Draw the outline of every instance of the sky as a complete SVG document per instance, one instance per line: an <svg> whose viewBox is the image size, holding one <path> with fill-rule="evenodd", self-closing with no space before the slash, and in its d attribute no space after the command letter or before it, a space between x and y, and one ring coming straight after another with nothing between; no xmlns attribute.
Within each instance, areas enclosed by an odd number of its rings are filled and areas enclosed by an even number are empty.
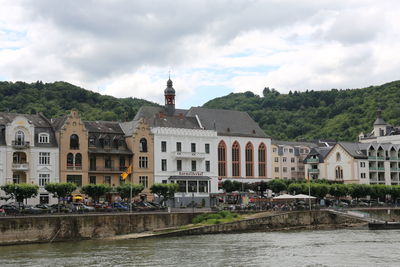
<svg viewBox="0 0 400 267"><path fill-rule="evenodd" d="M181 108L200 106L209 100L235 92L251 91L261 96L264 87L274 88L281 93L295 91L358 88L381 84L399 79L400 61L400 1L338 0L331 1L299 0L175 0L171 1L165 0L61 0L0 0L0 80L33 82L40 80L44 82L65 81L99 93L120 97L135 97L163 103L163 92L170 72L176 92L176 105Z"/></svg>

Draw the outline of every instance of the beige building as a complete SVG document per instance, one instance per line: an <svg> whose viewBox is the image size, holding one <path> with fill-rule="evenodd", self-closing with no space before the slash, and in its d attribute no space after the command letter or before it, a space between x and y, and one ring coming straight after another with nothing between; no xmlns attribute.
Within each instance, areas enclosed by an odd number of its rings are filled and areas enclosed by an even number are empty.
<svg viewBox="0 0 400 267"><path fill-rule="evenodd" d="M280 141L272 140L272 177L276 179L303 179L306 177L305 174L304 160L312 148L318 146L314 143L308 142L292 142Z"/></svg>
<svg viewBox="0 0 400 267"><path fill-rule="evenodd" d="M140 195L143 197L145 196L147 199L152 198L152 194L150 192L150 188L154 183L154 137L149 126L143 118L139 120L134 120L129 122L121 123L120 125L123 130L125 134L125 139L128 147L133 153L133 161L132 159L133 173L126 179L135 184L143 184L145 188Z"/></svg>

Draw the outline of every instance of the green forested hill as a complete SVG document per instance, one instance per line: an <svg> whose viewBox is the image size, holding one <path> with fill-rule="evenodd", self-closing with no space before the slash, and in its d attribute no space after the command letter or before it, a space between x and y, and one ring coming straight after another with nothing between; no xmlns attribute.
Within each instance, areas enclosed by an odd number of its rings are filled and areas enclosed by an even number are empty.
<svg viewBox="0 0 400 267"><path fill-rule="evenodd" d="M5 112L25 113L30 114L41 112L50 118L62 116L67 114L67 110L78 109L82 118L86 120L124 120L126 111L129 119L133 118L139 108L143 105L157 105L148 101L134 98L117 98L110 96L103 95L90 91L84 89L65 82L44 83L38 82L29 84L22 82L0 82L0 111Z"/></svg>
<svg viewBox="0 0 400 267"><path fill-rule="evenodd" d="M377 106L381 107L383 111L383 118L392 125L400 125L400 81L396 81L387 84L360 89L354 89L322 91L292 92L288 94L281 94L273 89L265 88L261 97L250 92L231 94L207 102L203 107L241 110L249 113L251 117L257 121L262 129L273 138L281 140L309 140L321 138L326 138L344 141L356 141L359 133L363 131L365 133L372 131L372 126L376 116Z"/></svg>

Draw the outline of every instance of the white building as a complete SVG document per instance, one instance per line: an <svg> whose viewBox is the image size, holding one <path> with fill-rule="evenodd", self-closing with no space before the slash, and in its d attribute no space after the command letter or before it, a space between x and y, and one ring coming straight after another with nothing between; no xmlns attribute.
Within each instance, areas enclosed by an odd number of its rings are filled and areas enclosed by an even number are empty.
<svg viewBox="0 0 400 267"><path fill-rule="evenodd" d="M4 113L0 113L0 184L13 183L29 183L39 185L39 195L35 198L29 199L28 204L49 203L56 203L56 200L52 198L44 188L45 184L49 182L59 182L59 152L57 142L51 125L47 119L41 114L35 115Z"/></svg>

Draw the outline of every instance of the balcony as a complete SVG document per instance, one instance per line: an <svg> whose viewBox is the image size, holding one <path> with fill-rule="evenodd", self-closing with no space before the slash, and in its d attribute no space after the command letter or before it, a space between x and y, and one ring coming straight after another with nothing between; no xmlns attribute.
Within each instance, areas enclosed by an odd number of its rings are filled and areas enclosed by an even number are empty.
<svg viewBox="0 0 400 267"><path fill-rule="evenodd" d="M30 144L30 142L28 141L12 141L12 147L15 149L24 149L29 148Z"/></svg>
<svg viewBox="0 0 400 267"><path fill-rule="evenodd" d="M319 158L310 158L305 161L308 163L319 163Z"/></svg>
<svg viewBox="0 0 400 267"><path fill-rule="evenodd" d="M319 169L308 169L308 173L313 174L319 174Z"/></svg>
<svg viewBox="0 0 400 267"><path fill-rule="evenodd" d="M391 173L392 172L396 172L400 171L400 168L390 168Z"/></svg>
<svg viewBox="0 0 400 267"><path fill-rule="evenodd" d="M12 170L15 171L25 171L29 170L29 163L12 163Z"/></svg>
<svg viewBox="0 0 400 267"><path fill-rule="evenodd" d="M369 170L376 171L385 171L385 168L383 167L370 167Z"/></svg>
<svg viewBox="0 0 400 267"><path fill-rule="evenodd" d="M197 159L201 159L205 158L206 153L194 152L181 152L177 151L175 152L171 152L173 156L173 157L178 158L182 158Z"/></svg>
<svg viewBox="0 0 400 267"><path fill-rule="evenodd" d="M379 161L384 161L385 159L386 158L382 156L378 156L377 159Z"/></svg>
<svg viewBox="0 0 400 267"><path fill-rule="evenodd" d="M108 168L102 167L91 167L89 168L89 172L104 173L119 173L119 174L123 172L128 168L124 166L120 166L122 167L112 167Z"/></svg>
<svg viewBox="0 0 400 267"><path fill-rule="evenodd" d="M398 157L389 157L389 160L392 161L397 161L398 159Z"/></svg>

